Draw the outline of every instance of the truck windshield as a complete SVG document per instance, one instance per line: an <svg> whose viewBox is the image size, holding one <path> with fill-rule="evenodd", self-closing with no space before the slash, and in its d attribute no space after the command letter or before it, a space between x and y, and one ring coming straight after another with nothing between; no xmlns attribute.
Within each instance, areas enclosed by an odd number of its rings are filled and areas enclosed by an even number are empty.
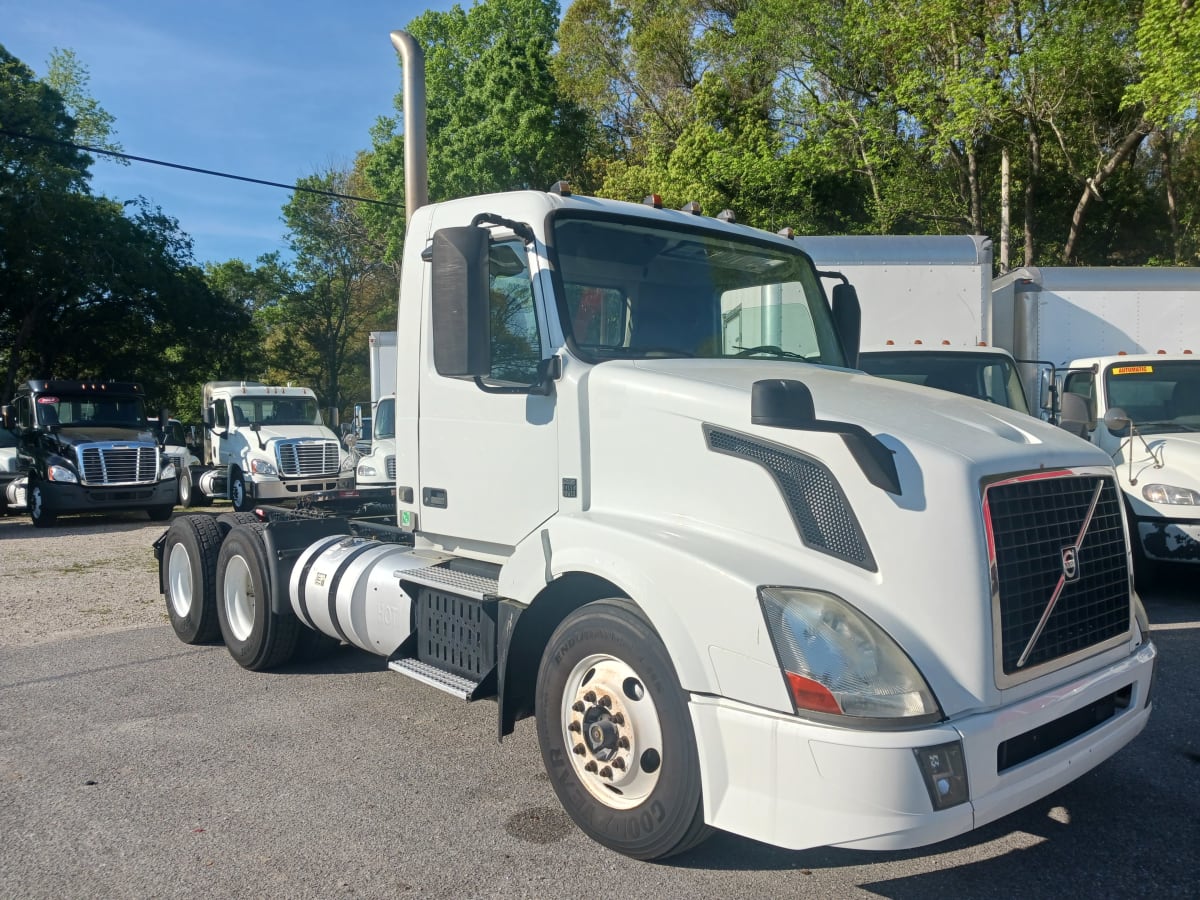
<svg viewBox="0 0 1200 900"><path fill-rule="evenodd" d="M1029 410L1016 367L1008 356L996 353L922 350L918 351L868 351L860 354L859 367L870 374L952 392L998 404L1028 414Z"/></svg>
<svg viewBox="0 0 1200 900"><path fill-rule="evenodd" d="M235 426L246 426L256 423L265 426L296 425L322 425L316 399L301 397L259 396L235 396L232 401Z"/></svg>
<svg viewBox="0 0 1200 900"><path fill-rule="evenodd" d="M74 395L62 393L37 395L34 404L37 410L37 421L44 426L58 425L65 427L120 427L133 428L146 427L143 402L140 397L87 394Z"/></svg>
<svg viewBox="0 0 1200 900"><path fill-rule="evenodd" d="M553 224L553 256L565 293L567 331L575 349L589 361L667 357L731 358L748 356L844 365L844 357L828 306L811 263L798 249L718 233L668 228L631 221L560 215Z"/></svg>
<svg viewBox="0 0 1200 900"><path fill-rule="evenodd" d="M1124 410L1138 429L1145 432L1200 431L1200 360L1186 360L1120 363L1108 366L1104 376L1108 408L1118 407Z"/></svg>
<svg viewBox="0 0 1200 900"><path fill-rule="evenodd" d="M376 407L373 424L373 433L375 438L395 438L395 427L394 398L389 397L381 400Z"/></svg>

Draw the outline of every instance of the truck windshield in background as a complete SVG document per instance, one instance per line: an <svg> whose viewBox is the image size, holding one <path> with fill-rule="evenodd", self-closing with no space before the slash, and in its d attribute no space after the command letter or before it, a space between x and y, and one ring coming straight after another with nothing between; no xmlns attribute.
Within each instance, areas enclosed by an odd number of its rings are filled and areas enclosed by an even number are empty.
<svg viewBox="0 0 1200 900"><path fill-rule="evenodd" d="M1008 355L977 352L922 350L918 351L873 351L860 353L859 367L870 374L904 382L949 391L993 403L1028 414L1029 410L1016 368Z"/></svg>
<svg viewBox="0 0 1200 900"><path fill-rule="evenodd" d="M391 397L381 399L376 408L373 423L373 436L378 439L395 438L395 400Z"/></svg>
<svg viewBox="0 0 1200 900"><path fill-rule="evenodd" d="M44 426L58 425L64 427L145 427L146 423L142 398L134 396L99 396L94 392L76 395L57 393L37 395L35 402L38 423Z"/></svg>
<svg viewBox="0 0 1200 900"><path fill-rule="evenodd" d="M316 401L310 398L247 395L232 397L233 414L238 427L257 423L264 426L295 425L309 426L322 424Z"/></svg>
<svg viewBox="0 0 1200 900"><path fill-rule="evenodd" d="M561 215L554 220L552 253L565 296L567 325L572 346L589 361L667 357L726 358L752 356L844 365L845 361L828 306L811 263L801 252L769 243L626 221Z"/></svg>
<svg viewBox="0 0 1200 900"><path fill-rule="evenodd" d="M1167 361L1148 363L1144 362L1110 365L1105 373L1105 386L1109 408L1120 407L1142 432L1200 431L1200 358L1195 361Z"/></svg>

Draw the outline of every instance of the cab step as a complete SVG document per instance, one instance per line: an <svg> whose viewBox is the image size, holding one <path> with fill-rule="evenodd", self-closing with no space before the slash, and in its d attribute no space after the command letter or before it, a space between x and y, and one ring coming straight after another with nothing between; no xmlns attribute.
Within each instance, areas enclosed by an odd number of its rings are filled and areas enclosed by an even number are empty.
<svg viewBox="0 0 1200 900"><path fill-rule="evenodd" d="M406 658L389 661L388 668L464 700L470 700L482 683L448 671L415 658Z"/></svg>

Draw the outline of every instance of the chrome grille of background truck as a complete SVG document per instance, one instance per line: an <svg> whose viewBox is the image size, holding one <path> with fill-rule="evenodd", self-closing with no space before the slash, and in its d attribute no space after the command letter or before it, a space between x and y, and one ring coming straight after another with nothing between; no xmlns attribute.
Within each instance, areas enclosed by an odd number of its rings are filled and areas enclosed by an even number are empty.
<svg viewBox="0 0 1200 900"><path fill-rule="evenodd" d="M286 476L309 476L335 473L339 470L340 456L336 441L322 440L284 440L276 443L276 457L280 474Z"/></svg>
<svg viewBox="0 0 1200 900"><path fill-rule="evenodd" d="M158 480L158 452L156 446L97 443L80 445L78 451L83 483L89 485L110 485L151 484Z"/></svg>

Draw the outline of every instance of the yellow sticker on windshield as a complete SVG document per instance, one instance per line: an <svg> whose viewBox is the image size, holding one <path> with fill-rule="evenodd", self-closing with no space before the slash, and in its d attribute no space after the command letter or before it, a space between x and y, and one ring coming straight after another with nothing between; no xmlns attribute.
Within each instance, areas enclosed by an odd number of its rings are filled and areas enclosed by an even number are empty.
<svg viewBox="0 0 1200 900"><path fill-rule="evenodd" d="M1153 366L1149 365L1134 366L1116 367L1110 370L1112 375L1138 374L1153 373Z"/></svg>

